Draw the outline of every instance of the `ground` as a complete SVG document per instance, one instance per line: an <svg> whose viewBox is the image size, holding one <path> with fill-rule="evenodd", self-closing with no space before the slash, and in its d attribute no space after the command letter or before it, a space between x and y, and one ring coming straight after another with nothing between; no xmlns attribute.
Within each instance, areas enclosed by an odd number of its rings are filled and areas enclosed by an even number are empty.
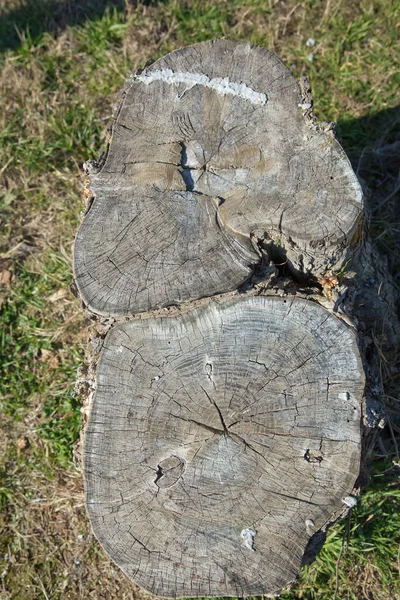
<svg viewBox="0 0 400 600"><path fill-rule="evenodd" d="M74 463L72 448L81 428L81 403L73 392L78 366L83 361L89 323L70 291L72 242L82 207L82 163L97 158L104 145L107 123L128 75L146 62L182 45L222 36L258 43L277 53L298 79L303 74L311 80L317 118L337 122L337 133L367 191L367 226L381 252L386 255L390 272L399 286L400 188L400 113L399 108L400 4L394 0L361 0L355 3L338 0L171 0L142 2L93 0L0 0L0 62L1 66L0 153L1 200L0 205L0 306L2 323L0 341L0 508L0 600L125 599L144 597L105 556L92 535L84 512L81 474ZM398 361L381 353L389 423L379 435L368 465L370 481L349 519L334 526L317 561L304 569L298 582L283 598L380 600L400 598L399 569L400 522Z"/></svg>

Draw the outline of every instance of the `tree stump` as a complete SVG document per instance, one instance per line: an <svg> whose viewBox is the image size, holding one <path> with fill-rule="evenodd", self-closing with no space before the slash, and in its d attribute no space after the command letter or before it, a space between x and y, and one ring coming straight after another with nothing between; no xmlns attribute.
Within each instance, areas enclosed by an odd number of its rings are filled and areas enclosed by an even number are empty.
<svg viewBox="0 0 400 600"><path fill-rule="evenodd" d="M129 315L234 290L250 277L263 249L273 258L278 255L280 262L288 260L294 271L316 277L340 264L358 225L362 212L362 191L345 154L331 133L310 125L309 113L311 106L306 90L302 93L295 79L276 56L262 48L222 40L185 48L170 54L136 76L127 91L112 127L112 139L104 164L90 167L90 192L96 198L78 232L75 251L75 281L82 299L92 312L105 316Z"/></svg>
<svg viewBox="0 0 400 600"><path fill-rule="evenodd" d="M364 387L364 375L353 331L321 307L305 301L263 297L252 297L207 305L180 315L131 321L114 327L107 336L98 369L97 393L86 432L85 463L87 507L96 536L115 562L140 585L158 595L187 597L259 595L277 591L296 578L309 537L324 527L343 508L358 476L360 459L360 401Z"/></svg>
<svg viewBox="0 0 400 600"><path fill-rule="evenodd" d="M126 90L112 126L108 150L104 161L87 165L89 206L76 238L74 258L75 283L85 307L104 327L100 353L84 442L84 471L87 509L96 536L113 560L142 587L160 596L181 597L274 595L295 579L307 551L329 524L356 502L353 495L360 470L362 401L366 382L355 327L335 314L332 293L339 280L335 274L350 257L362 216L362 191L345 155L328 126L318 125L313 118L311 94L305 82L300 86L276 56L263 48L221 40L203 43L171 53L133 77Z"/></svg>

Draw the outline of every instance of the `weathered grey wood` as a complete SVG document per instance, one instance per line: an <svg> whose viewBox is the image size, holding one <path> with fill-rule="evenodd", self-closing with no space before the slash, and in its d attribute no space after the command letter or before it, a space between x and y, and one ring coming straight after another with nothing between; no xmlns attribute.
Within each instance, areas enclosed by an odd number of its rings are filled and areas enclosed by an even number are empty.
<svg viewBox="0 0 400 600"><path fill-rule="evenodd" d="M314 123L308 85L299 85L277 57L263 48L221 40L188 47L168 55L132 78L113 122L110 143L104 163L86 165L89 176L87 195L93 199L77 235L74 256L75 281L84 304L95 315L129 318L125 323L110 327L97 368L95 397L88 396L89 422L85 433L84 462L87 507L97 538L117 564L141 586L165 597L273 595L296 577L308 544L353 503L352 493L360 470L362 401L365 381L354 330L317 303L281 297L255 297L255 293L283 294L300 292L294 282L279 276L273 264L253 278L245 293L196 302L200 298L235 290L249 278L260 261L288 262L290 273L306 274L322 283L321 293L314 287L313 299L357 320L361 311L344 308L353 305L331 270L341 265L356 234L362 213L362 191L347 159L329 128ZM185 302L185 307L162 312L155 309ZM368 369L369 384L375 380L375 370Z"/></svg>
<svg viewBox="0 0 400 600"><path fill-rule="evenodd" d="M308 540L345 508L359 472L361 400L364 386L364 374L353 330L318 304L304 300L263 297L237 297L171 316L134 320L112 327L105 340L97 372L97 389L85 436L84 459L87 507L96 536L115 562L140 585L158 595L175 597L271 595L296 578Z"/></svg>
<svg viewBox="0 0 400 600"><path fill-rule="evenodd" d="M331 131L324 131L310 119L310 102L288 70L269 50L219 39L182 49L166 56L132 79L113 123L111 142L104 164L88 166L93 204L84 219L76 239L74 262L75 280L81 297L91 312L104 316L128 315L235 289L249 277L260 258L259 246L281 248L282 259L286 258L296 271L319 277L341 261L359 221L362 210L362 192L348 160Z"/></svg>

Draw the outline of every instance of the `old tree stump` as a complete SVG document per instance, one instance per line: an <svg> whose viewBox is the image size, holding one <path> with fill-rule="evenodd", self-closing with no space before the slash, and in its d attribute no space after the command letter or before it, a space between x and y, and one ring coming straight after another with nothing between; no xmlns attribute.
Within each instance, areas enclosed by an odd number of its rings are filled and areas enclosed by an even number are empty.
<svg viewBox="0 0 400 600"><path fill-rule="evenodd" d="M76 238L74 260L75 282L84 305L97 320L104 333L84 441L84 471L87 508L96 537L116 563L138 584L158 595L172 597L273 595L295 579L304 558L321 532L352 505L360 468L362 403L365 381L363 358L352 323L335 305L334 289L341 284L336 274L354 252L363 210L361 188L344 153L327 125L318 125L313 118L310 92L304 81L301 88L276 55L262 48L220 40L196 45L169 54L131 79L115 117L105 160L87 165L89 206Z"/></svg>

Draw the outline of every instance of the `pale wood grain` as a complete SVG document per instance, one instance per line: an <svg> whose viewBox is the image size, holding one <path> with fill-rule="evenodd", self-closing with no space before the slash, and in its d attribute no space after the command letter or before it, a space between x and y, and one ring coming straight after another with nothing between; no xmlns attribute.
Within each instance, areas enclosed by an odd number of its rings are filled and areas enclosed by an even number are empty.
<svg viewBox="0 0 400 600"><path fill-rule="evenodd" d="M303 95L295 79L279 59L266 49L219 39L182 49L160 59L131 81L112 126L112 138L105 162L100 169L92 167L89 185L95 199L81 226L76 239L74 260L75 280L81 297L91 312L105 316L128 315L236 289L249 277L260 259L259 244L277 249L295 271L318 277L341 262L362 214L362 195L360 186L342 149L331 133L320 129L305 115Z"/></svg>
<svg viewBox="0 0 400 600"><path fill-rule="evenodd" d="M361 401L364 385L364 375L354 331L318 304L301 300L250 296L207 305L181 315L135 320L113 327L105 339L97 374L97 389L85 436L84 459L87 508L96 536L115 562L142 587L156 594L170 597L241 596L274 593L296 578L309 538L345 507L343 500L351 493L359 473Z"/></svg>
<svg viewBox="0 0 400 600"><path fill-rule="evenodd" d="M300 88L285 65L267 49L221 40L184 48L162 58L130 80L114 120L109 147L103 163L86 165L89 176L87 195L94 198L77 234L74 255L74 275L80 297L91 314L127 320L116 325L103 318L103 327L109 328L97 366L95 394L91 401L84 445L84 472L87 510L97 538L116 563L141 586L162 597L273 595L296 578L304 557L316 555L312 545L329 523L348 510L360 470L362 405L365 378L354 329L316 302L286 297L256 297L250 283L233 296L261 261L287 262L286 275L318 280L342 264L361 221L362 190L338 141L312 119L308 86ZM271 265L261 273L276 277L279 271ZM168 311L158 310L169 305L183 305ZM313 299L323 300L314 287Z"/></svg>

